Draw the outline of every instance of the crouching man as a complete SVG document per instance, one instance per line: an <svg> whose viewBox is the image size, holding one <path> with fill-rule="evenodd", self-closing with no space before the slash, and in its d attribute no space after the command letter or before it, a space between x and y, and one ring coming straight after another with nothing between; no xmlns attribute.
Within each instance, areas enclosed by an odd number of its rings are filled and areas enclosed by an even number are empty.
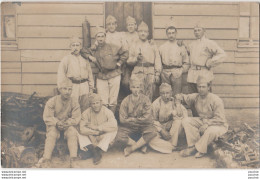
<svg viewBox="0 0 260 179"><path fill-rule="evenodd" d="M186 135L187 142L188 148L180 152L182 156L188 156L193 155L197 158L203 157L207 152L207 148L210 143L218 139L218 137L226 133L228 129L228 125L225 118L223 101L216 95L209 92L210 87L210 83L205 77L199 76L197 83L198 93L195 93L187 95L182 94L176 95L176 99L177 98L184 101L187 105L196 109L196 115L191 118L185 118L182 122Z"/></svg>
<svg viewBox="0 0 260 179"><path fill-rule="evenodd" d="M120 125L116 139L116 143L124 146L124 153L126 157L136 150L148 144L151 140L157 136L157 132L155 127L153 125L153 120L151 114L151 103L148 97L141 93L142 88L141 85L141 81L138 79L130 79L130 89L132 93L123 100L120 107ZM135 139L139 138L136 143Z"/></svg>
<svg viewBox="0 0 260 179"><path fill-rule="evenodd" d="M69 80L65 80L59 84L58 89L59 87L60 95L55 96L49 99L46 104L43 115L43 119L46 125L46 138L44 151L43 158L41 158L38 164L45 167L50 168L50 161L57 139L59 139L61 132L64 132L64 136L67 141L68 148L70 153L70 162L71 162L77 159L78 144L77 131L75 127L79 124L81 118L81 114L80 107L78 103L78 99L71 97L72 89L72 82Z"/></svg>
<svg viewBox="0 0 260 179"><path fill-rule="evenodd" d="M188 117L188 114L186 108L177 100L171 97L172 95L172 89L170 85L166 83L162 83L160 87L160 97L155 100L152 105L152 112L154 120L154 124L160 134L160 137L170 143L172 147L172 151L177 149L178 139L180 133L183 129L182 125L182 121L183 119ZM154 148L158 145L154 139L150 144L151 147ZM165 150L169 149L166 144L165 146Z"/></svg>
<svg viewBox="0 0 260 179"><path fill-rule="evenodd" d="M93 158L93 163L96 165L100 163L102 156L102 151L107 152L109 145L112 143L116 136L117 132L117 122L114 116L113 112L106 107L102 105L101 97L100 96L96 94L92 94L90 98L91 107L82 113L82 119L80 122L80 130L79 141L80 147L83 151L90 152Z"/></svg>

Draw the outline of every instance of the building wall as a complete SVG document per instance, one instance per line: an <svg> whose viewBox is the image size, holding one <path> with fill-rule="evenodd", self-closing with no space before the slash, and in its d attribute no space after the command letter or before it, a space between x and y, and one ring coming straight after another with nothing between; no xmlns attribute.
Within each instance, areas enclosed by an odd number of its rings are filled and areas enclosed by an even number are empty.
<svg viewBox="0 0 260 179"><path fill-rule="evenodd" d="M166 41L165 29L165 25L172 17L178 29L178 38L187 42L194 40L193 31L194 25L198 22L204 23L207 33L207 37L217 42L226 52L228 56L227 60L222 64L214 69L215 77L213 84L213 92L221 96L224 101L228 118L232 120L237 118L241 119L243 118L258 119L259 113L259 49L259 41L250 45L245 42L240 42L239 34L252 33L254 41L259 35L256 24L250 29L241 29L241 23L244 23L245 18L249 18L248 9L252 12L254 18L245 21L254 25L257 18L259 20L259 6L244 4L238 2L228 3L220 2L216 3L198 2L187 3L183 2L171 2L165 3L155 1L152 5L153 23L153 36L158 46ZM93 34L95 25L104 26L105 10L105 3L92 3L88 2L76 3L33 3L27 2L16 6L16 39L17 47L9 46L2 46L2 91L10 91L31 94L35 91L40 95L53 95L53 90L56 86L56 74L59 62L65 55L69 53L69 38L73 35L78 36L82 36L82 22L87 18L91 25L92 39L94 36ZM96 72L95 67L92 71Z"/></svg>

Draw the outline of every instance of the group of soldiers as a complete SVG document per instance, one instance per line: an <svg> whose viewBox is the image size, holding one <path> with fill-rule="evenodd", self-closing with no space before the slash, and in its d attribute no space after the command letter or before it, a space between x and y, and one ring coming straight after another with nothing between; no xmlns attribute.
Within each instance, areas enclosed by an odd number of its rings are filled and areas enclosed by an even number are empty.
<svg viewBox="0 0 260 179"><path fill-rule="evenodd" d="M138 149L145 153L149 147L162 153L169 153L178 150L178 136L184 130L188 147L180 152L182 156L195 155L196 158L203 157L207 152L207 146L227 131L228 127L225 117L223 101L216 95L211 93L211 83L213 79L213 73L212 68L221 63L225 58L225 52L213 41L205 37L205 29L200 25L194 26L194 34L197 39L188 45L176 40L178 30L172 24L168 24L166 28L167 41L158 48L153 40L148 40L149 30L147 24L141 22L138 27L135 19L129 16L126 20L127 32L117 32L117 19L109 14L106 20L106 29L97 26L95 35L96 41L90 48L82 48L82 41L78 38L71 38L71 53L62 59L58 68L57 83L60 94L51 98L46 104L43 116L46 127L46 137L44 155L39 161L39 165L49 164L57 140L63 131L68 145L71 165L76 160L92 157L94 165L100 163L102 156L102 152L106 152L111 146L119 146L123 151L126 157ZM118 121L115 118L115 114L120 86L125 90L130 89L131 93L123 99L120 105ZM191 94L182 94L182 76L184 72L188 72L187 80ZM94 63L99 70L94 83L90 62ZM160 97L154 100L155 85L159 85ZM188 116L187 107L192 110L192 117ZM95 86L98 92L95 93Z"/></svg>

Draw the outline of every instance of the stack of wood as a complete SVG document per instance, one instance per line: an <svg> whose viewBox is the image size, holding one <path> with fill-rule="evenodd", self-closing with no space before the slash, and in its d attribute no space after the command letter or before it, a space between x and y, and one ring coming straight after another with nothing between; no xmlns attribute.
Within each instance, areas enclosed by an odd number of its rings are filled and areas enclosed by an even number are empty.
<svg viewBox="0 0 260 179"><path fill-rule="evenodd" d="M259 168L260 164L259 157L259 128L257 125L254 130L253 128L252 128L247 124L245 122L241 128L237 128L230 130L215 143L213 147L214 147L215 151L214 153L216 157L219 167L226 168Z"/></svg>

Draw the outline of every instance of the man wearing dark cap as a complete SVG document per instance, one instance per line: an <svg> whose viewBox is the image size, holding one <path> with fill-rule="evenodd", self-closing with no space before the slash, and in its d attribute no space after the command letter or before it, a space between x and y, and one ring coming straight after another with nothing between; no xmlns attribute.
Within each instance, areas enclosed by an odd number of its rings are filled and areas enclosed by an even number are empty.
<svg viewBox="0 0 260 179"><path fill-rule="evenodd" d="M223 102L218 96L209 92L209 83L208 79L203 77L204 76L199 76L196 82L199 93L195 93L186 95L182 94L177 94L176 98L183 101L189 106L195 108L197 115L192 117L186 118L182 120L182 124L185 130L188 148L180 152L182 156L188 156L196 154L195 157L198 158L203 157L207 152L207 148L210 143L218 139L218 137L226 133L228 129L228 125L225 116L225 112Z"/></svg>
<svg viewBox="0 0 260 179"><path fill-rule="evenodd" d="M114 139L117 133L117 122L112 111L102 105L102 101L100 96L97 94L93 93L90 98L90 101L91 107L82 113L82 119L80 122L80 131L79 140L80 148L84 151L90 151L93 157L93 162L96 166L101 160L102 156L102 151L106 152L107 151L109 146Z"/></svg>

